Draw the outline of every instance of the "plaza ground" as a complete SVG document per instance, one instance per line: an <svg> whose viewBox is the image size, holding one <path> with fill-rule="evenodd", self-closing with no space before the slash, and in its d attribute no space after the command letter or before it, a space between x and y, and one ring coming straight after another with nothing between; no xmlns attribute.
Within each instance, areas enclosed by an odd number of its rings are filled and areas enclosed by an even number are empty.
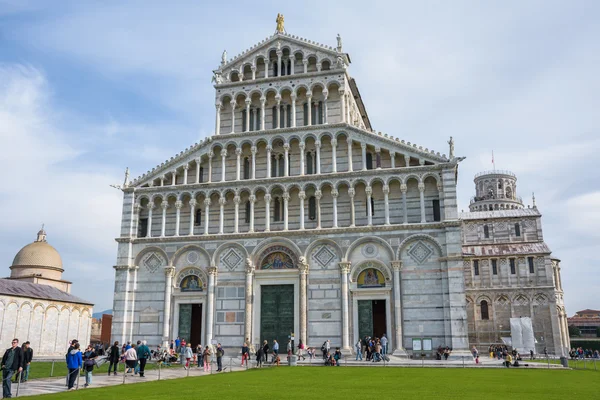
<svg viewBox="0 0 600 400"><path fill-rule="evenodd" d="M512 398L535 399L561 399L567 396L583 396L594 399L600 391L600 382L598 372L590 370L533 369L517 368L506 369L498 368L481 369L475 368L443 368L319 367L275 367L269 368L150 382L132 385L121 385L40 396L45 400L58 399L110 399L147 400L169 398L191 398L195 397L261 399L269 398L296 399L314 398L373 399L391 398L448 399L501 399Z"/></svg>

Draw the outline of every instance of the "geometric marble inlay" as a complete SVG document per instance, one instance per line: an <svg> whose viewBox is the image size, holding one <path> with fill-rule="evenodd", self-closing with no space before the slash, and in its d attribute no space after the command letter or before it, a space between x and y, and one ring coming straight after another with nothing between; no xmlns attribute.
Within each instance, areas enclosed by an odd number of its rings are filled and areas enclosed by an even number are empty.
<svg viewBox="0 0 600 400"><path fill-rule="evenodd" d="M314 258L320 266L324 269L333 261L336 256L329 248L328 246L323 246L314 254Z"/></svg>
<svg viewBox="0 0 600 400"><path fill-rule="evenodd" d="M154 253L151 253L150 255L145 258L144 263L150 273L155 273L162 264L162 262L161 257L160 257Z"/></svg>
<svg viewBox="0 0 600 400"><path fill-rule="evenodd" d="M407 252L411 257L417 264L422 264L434 253L432 249L423 243L424 242L419 241L410 248Z"/></svg>
<svg viewBox="0 0 600 400"><path fill-rule="evenodd" d="M233 271L240 264L243 259L243 258L235 249L231 248L221 257L221 259L223 263L229 270Z"/></svg>

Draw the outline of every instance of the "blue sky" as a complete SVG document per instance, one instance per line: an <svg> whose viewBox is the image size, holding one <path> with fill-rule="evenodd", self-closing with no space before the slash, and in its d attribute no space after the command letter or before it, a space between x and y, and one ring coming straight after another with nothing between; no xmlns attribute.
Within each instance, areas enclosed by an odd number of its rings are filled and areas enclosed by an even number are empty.
<svg viewBox="0 0 600 400"><path fill-rule="evenodd" d="M356 80L375 129L446 154L448 136L455 137L457 155L467 156L459 170L459 205L465 210L474 191L472 179L475 173L490 168L493 149L497 168L513 170L518 176L518 193L530 204L533 190L543 218L545 239L561 263L568 312L600 307L598 255L600 234L600 179L594 168L600 145L599 125L600 3L593 1L562 2L556 1L422 1L416 2L310 1L282 6L279 2L227 2L206 4L196 1L60 2L0 0L0 166L5 175L0 189L0 264L5 266L5 276L17 250L34 239L41 222L46 224L49 242L60 251L66 269L64 277L74 282L73 293L97 303L95 310L111 308L116 250L114 239L119 233L121 195L107 185L121 182L125 166L136 177L212 132L214 123L214 97L210 79L224 49L234 56L275 32L275 14L284 13L287 32L333 46L338 32L353 60L349 72Z"/></svg>

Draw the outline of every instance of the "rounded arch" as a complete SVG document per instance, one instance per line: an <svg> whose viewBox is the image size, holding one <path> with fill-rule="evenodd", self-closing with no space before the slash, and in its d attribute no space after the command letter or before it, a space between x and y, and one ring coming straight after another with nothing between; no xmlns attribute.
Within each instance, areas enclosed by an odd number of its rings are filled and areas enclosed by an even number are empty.
<svg viewBox="0 0 600 400"><path fill-rule="evenodd" d="M377 260L365 260L351 267L350 276L351 282L356 283L358 277L361 272L367 269L373 268L379 270L383 275L387 283L392 281L392 274L389 268L383 263Z"/></svg>
<svg viewBox="0 0 600 400"><path fill-rule="evenodd" d="M229 248L234 247L240 250L246 259L249 255L245 247L238 243L234 242L227 242L222 244L217 248L213 254L213 257L211 261L213 266L214 265L218 265L219 257L223 251Z"/></svg>
<svg viewBox="0 0 600 400"><path fill-rule="evenodd" d="M169 264L173 266L176 265L180 257L188 251L192 250L200 252L202 254L210 261L212 258L208 252L203 248L197 245L193 244L189 244L189 245L184 246L176 251L172 257Z"/></svg>
<svg viewBox="0 0 600 400"><path fill-rule="evenodd" d="M258 97L263 96L263 91L258 88L254 88L248 92L248 98L252 98L255 94L257 94L260 96Z"/></svg>
<svg viewBox="0 0 600 400"><path fill-rule="evenodd" d="M309 87L305 84L300 84L295 87L295 94L298 95L300 90L301 89L305 89L303 90L309 91Z"/></svg>
<svg viewBox="0 0 600 400"><path fill-rule="evenodd" d="M168 257L165 251L158 247L154 246L150 246L143 249L139 252L135 259L134 265L138 266L143 263L142 262L145 256L151 253L158 254L162 258L161 262L162 260L164 262L164 266L167 266L168 261Z"/></svg>
<svg viewBox="0 0 600 400"><path fill-rule="evenodd" d="M268 145L271 146L279 140L280 140L284 143L287 143L287 138L282 135L277 134L269 138Z"/></svg>
<svg viewBox="0 0 600 400"><path fill-rule="evenodd" d="M413 234L402 241L398 247L396 255L396 259L400 259L401 253L406 246L412 242L416 240L424 240L434 245L438 252L440 257L444 254L443 249L439 242L431 236L426 234Z"/></svg>
<svg viewBox="0 0 600 400"><path fill-rule="evenodd" d="M314 91L314 88L319 87L323 90L326 90L326 86L323 82L319 81L318 81L311 83L310 87L310 91Z"/></svg>
<svg viewBox="0 0 600 400"><path fill-rule="evenodd" d="M175 288L181 288L181 284L183 280L189 276L196 276L200 279L201 283L199 287L200 287L201 292L207 288L208 278L206 271L202 268L194 266L184 268L178 272L175 278Z"/></svg>
<svg viewBox="0 0 600 400"><path fill-rule="evenodd" d="M265 250L275 245L279 244L290 249L295 255L295 261L297 261L302 255L300 248L291 240L280 236L276 236L265 240L258 246L253 251L250 256L255 266L259 267L258 263L259 264L262 260L259 259Z"/></svg>
<svg viewBox="0 0 600 400"><path fill-rule="evenodd" d="M336 253L341 261L344 255L343 252L341 248L335 241L330 239L323 238L315 241L310 244L307 248L304 254L304 255L308 260L310 256L312 251L316 248L321 245L329 245L333 247L335 249Z"/></svg>
<svg viewBox="0 0 600 400"><path fill-rule="evenodd" d="M418 183L422 183L422 180L420 176L416 174L411 173L406 175L403 178L403 183L406 184L407 184L408 180L411 179L415 179Z"/></svg>
<svg viewBox="0 0 600 400"><path fill-rule="evenodd" d="M393 249L387 241L379 237L373 236L365 236L354 241L349 247L345 254L344 259L347 261L354 250L360 245L369 242L375 242L379 244L388 251L390 260L396 260L395 255Z"/></svg>
<svg viewBox="0 0 600 400"><path fill-rule="evenodd" d="M261 185L254 187L252 190L252 195L256 195L257 192L262 191L266 193L269 193L266 187L262 185Z"/></svg>
<svg viewBox="0 0 600 400"><path fill-rule="evenodd" d="M482 302L480 301L487 301L488 305L490 305L492 304L492 300L489 296L484 294L479 294L476 300L476 302L478 305Z"/></svg>
<svg viewBox="0 0 600 400"><path fill-rule="evenodd" d="M421 178L423 182L429 177L431 177L436 181L436 185L440 185L441 184L440 177L437 173L433 172L425 172Z"/></svg>

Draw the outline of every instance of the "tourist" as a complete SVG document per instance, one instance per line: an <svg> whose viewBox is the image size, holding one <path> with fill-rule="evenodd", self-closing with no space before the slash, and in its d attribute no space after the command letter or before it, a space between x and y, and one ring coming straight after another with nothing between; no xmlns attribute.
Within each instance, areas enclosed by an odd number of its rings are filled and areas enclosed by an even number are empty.
<svg viewBox="0 0 600 400"><path fill-rule="evenodd" d="M68 377L68 390L75 390L75 382L83 363L82 354L80 350L80 346L78 342L76 342L72 349L68 352L66 359L67 359Z"/></svg>
<svg viewBox="0 0 600 400"><path fill-rule="evenodd" d="M3 378L3 398L8 398L12 397L11 388L11 379L15 372L19 373L24 369L22 368L23 362L23 354L22 349L18 346L19 340L15 338L13 339L11 348L7 349L4 354L1 365Z"/></svg>
<svg viewBox="0 0 600 400"><path fill-rule="evenodd" d="M291 340L288 340L287 348L286 349L288 357L288 360L292 354L292 345Z"/></svg>
<svg viewBox="0 0 600 400"><path fill-rule="evenodd" d="M471 351L472 354L474 359L477 358L479 353L478 352L477 348L473 344Z"/></svg>
<svg viewBox="0 0 600 400"><path fill-rule="evenodd" d="M85 375L85 383L84 387L89 387L92 383L92 377L93 369L96 363L97 354L92 346L93 345L88 345L87 349L83 354L83 367Z"/></svg>
<svg viewBox="0 0 600 400"><path fill-rule="evenodd" d="M307 350L307 354L308 354L310 360L314 359L316 356L316 352L315 348L311 347L310 346Z"/></svg>
<svg viewBox="0 0 600 400"><path fill-rule="evenodd" d="M202 366L203 362L203 349L201 345L202 344L198 344L196 348L197 367L199 368Z"/></svg>
<svg viewBox="0 0 600 400"><path fill-rule="evenodd" d="M328 338L323 344L321 348L321 350L323 353L323 359L327 359L327 354L329 353L330 349L330 342Z"/></svg>
<svg viewBox="0 0 600 400"><path fill-rule="evenodd" d="M384 333L380 341L381 343L381 355L383 355L387 354L387 350L388 340L385 333Z"/></svg>
<svg viewBox="0 0 600 400"><path fill-rule="evenodd" d="M263 345L263 351L264 361L265 363L268 362L268 355L270 348L268 344L267 340L264 340Z"/></svg>
<svg viewBox="0 0 600 400"><path fill-rule="evenodd" d="M444 360L448 360L448 358L450 354L450 348L447 346L444 350Z"/></svg>
<svg viewBox="0 0 600 400"><path fill-rule="evenodd" d="M184 369L188 369L190 365L190 362L193 357L193 351L191 345L191 343L186 343L188 344L184 347L182 344L182 353L181 351L182 356L181 360L181 364L184 364L184 359L185 361Z"/></svg>
<svg viewBox="0 0 600 400"><path fill-rule="evenodd" d="M179 337L177 337L175 341L175 345L174 350L177 354L178 353L180 352L180 347L181 341Z"/></svg>
<svg viewBox="0 0 600 400"><path fill-rule="evenodd" d="M108 358L109 362L108 374L110 377L111 371L112 370L114 365L114 374L116 377L117 373L117 367L120 359L119 342L115 340L114 345L110 347L109 352Z"/></svg>
<svg viewBox="0 0 600 400"><path fill-rule="evenodd" d="M359 339L355 345L356 357L355 361L359 361L359 357L361 362L362 360L362 341Z"/></svg>
<svg viewBox="0 0 600 400"><path fill-rule="evenodd" d="M74 348L75 344L79 343L77 339L74 339L69 342L69 347L65 356L65 359L66 361L69 354ZM68 388L69 380L69 376L68 374L66 378L66 382L65 386L67 386Z"/></svg>
<svg viewBox="0 0 600 400"><path fill-rule="evenodd" d="M169 349L171 354L173 354L176 350L176 348L175 341L172 339L169 345Z"/></svg>
<svg viewBox="0 0 600 400"><path fill-rule="evenodd" d="M273 346L272 351L273 355L272 358L274 364L276 358L277 358L279 350L279 344L275 338L273 341Z"/></svg>
<svg viewBox="0 0 600 400"><path fill-rule="evenodd" d="M242 352L241 366L243 367L244 366L244 362L246 362L246 366L248 366L249 352L249 348L247 344L247 342L244 342L242 346L241 352Z"/></svg>
<svg viewBox="0 0 600 400"><path fill-rule="evenodd" d="M211 351L209 347L210 346L206 346L203 352L204 372L208 372L209 370L209 365L211 361Z"/></svg>
<svg viewBox="0 0 600 400"><path fill-rule="evenodd" d="M510 367L510 366L512 362L512 356L509 352L508 354L507 352L505 360L505 365L507 368Z"/></svg>
<svg viewBox="0 0 600 400"><path fill-rule="evenodd" d="M140 346L138 346L137 351L137 356L139 360L139 376L141 377L145 377L144 375L145 371L145 367L148 359L151 355L150 350L147 345L145 340L143 341L142 341Z"/></svg>
<svg viewBox="0 0 600 400"><path fill-rule="evenodd" d="M186 347L183 343L183 341L180 342L179 353L179 361L181 365L184 365L186 349Z"/></svg>
<svg viewBox="0 0 600 400"><path fill-rule="evenodd" d="M23 356L23 367L22 365L23 370L21 374L21 382L26 382L28 379L30 370L30 366L33 356L33 351L30 346L30 343L31 342L27 341L23 344L22 348Z"/></svg>
<svg viewBox="0 0 600 400"><path fill-rule="evenodd" d="M376 340L374 348L375 348L375 351L373 359L374 362L378 362L381 361L382 344L381 344L380 340Z"/></svg>
<svg viewBox="0 0 600 400"><path fill-rule="evenodd" d="M216 351L217 363L217 372L221 372L223 370L222 365L222 358L224 354L224 351L220 343L218 343Z"/></svg>
<svg viewBox="0 0 600 400"><path fill-rule="evenodd" d="M534 360L534 353L533 349L530 349L530 360Z"/></svg>
<svg viewBox="0 0 600 400"><path fill-rule="evenodd" d="M135 369L137 365L137 354L136 350L134 346L131 346L125 353L125 361L127 366L127 370L126 373L135 372Z"/></svg>
<svg viewBox="0 0 600 400"><path fill-rule="evenodd" d="M341 351L339 347L337 347L333 357L335 361L337 367L341 365L341 361L342 355Z"/></svg>
<svg viewBox="0 0 600 400"><path fill-rule="evenodd" d="M256 357L257 365L256 367L258 368L262 366L264 356L264 352L263 347L261 347L259 346L257 351L256 352Z"/></svg>
<svg viewBox="0 0 600 400"><path fill-rule="evenodd" d="M302 358L302 360L305 360L304 352L305 346L301 339L300 341L299 339L298 350L298 359Z"/></svg>

